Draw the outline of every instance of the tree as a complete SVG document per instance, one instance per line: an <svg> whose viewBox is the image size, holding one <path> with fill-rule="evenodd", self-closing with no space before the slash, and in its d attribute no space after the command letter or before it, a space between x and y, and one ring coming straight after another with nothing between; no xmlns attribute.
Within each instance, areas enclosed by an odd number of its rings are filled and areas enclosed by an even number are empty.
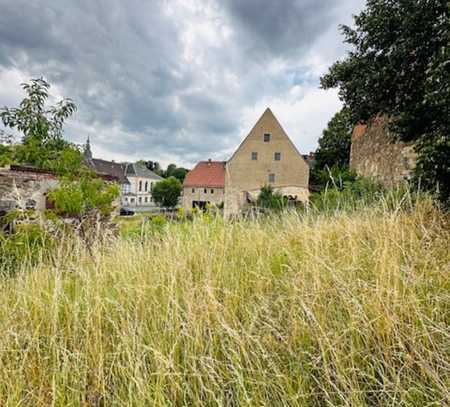
<svg viewBox="0 0 450 407"><path fill-rule="evenodd" d="M349 109L343 108L333 116L319 141L319 146L315 153L315 164L311 171L311 178L310 183L316 186L323 187L330 181L330 177L337 179L344 178L347 180L349 172L349 167L351 140L351 135L353 126Z"/></svg>
<svg viewBox="0 0 450 407"><path fill-rule="evenodd" d="M176 206L178 202L181 192L182 187L180 182L174 177L170 177L166 179L158 182L154 185L152 193L153 198L156 203L163 207L168 208L172 208Z"/></svg>
<svg viewBox="0 0 450 407"><path fill-rule="evenodd" d="M421 178L422 185L431 189L439 185L440 198L445 201L450 199L450 168L448 164L450 157L450 6L446 0L426 0L410 1L388 0L368 0L366 9L355 17L355 29L345 26L341 27L346 42L354 47L345 59L335 63L321 80L322 88L338 87L340 97L351 112L352 122L366 121L379 114L385 114L391 118L392 128L401 140L415 142L415 147L418 154L418 164L416 168L416 179Z"/></svg>
<svg viewBox="0 0 450 407"><path fill-rule="evenodd" d="M157 174L158 175L163 176L163 172L159 163L155 161L144 161L145 166L150 170Z"/></svg>
<svg viewBox="0 0 450 407"><path fill-rule="evenodd" d="M271 185L266 185L262 187L257 199L257 205L263 208L279 210L284 208L287 204L287 198L283 197L281 193L275 191Z"/></svg>
<svg viewBox="0 0 450 407"><path fill-rule="evenodd" d="M181 182L182 184L186 176L186 174L190 171L186 169L181 167L177 167L176 169L172 171L172 176L176 178Z"/></svg>
<svg viewBox="0 0 450 407"><path fill-rule="evenodd" d="M334 166L345 170L349 165L350 155L351 137L353 126L349 109L345 108L335 114L324 131L322 136L318 142L319 146L315 154L315 166L319 169L324 169L326 166L330 168Z"/></svg>
<svg viewBox="0 0 450 407"><path fill-rule="evenodd" d="M54 106L44 107L49 94L50 85L42 79L33 79L30 83L22 85L27 95L17 108L4 108L0 110L0 116L5 126L18 130L23 134L22 143L14 145L0 145L0 164L2 160L22 164L30 164L36 167L53 170L59 175L59 186L49 193L48 197L55 205L55 214L64 217L71 217L78 225L78 230L84 235L87 229L88 220L96 221L109 216L113 208L113 201L119 194L117 186L96 178L95 174L83 165L83 157L80 150L74 145L64 140L62 136L64 121L74 113L76 109L75 104L69 99L64 99Z"/></svg>
<svg viewBox="0 0 450 407"><path fill-rule="evenodd" d="M14 146L7 152L3 151L0 161L5 160L5 153L10 154L8 161L32 165L38 168L55 169L62 167L65 154L68 150L72 150L72 158L78 153L80 163L81 161L81 154L75 146L62 138L63 124L77 109L72 99L63 99L55 105L47 107L46 102L49 96L49 90L50 86L43 78L31 80L28 84L21 84L27 95L16 109L5 107L0 109L0 117L5 127L15 129L23 134L22 143Z"/></svg>

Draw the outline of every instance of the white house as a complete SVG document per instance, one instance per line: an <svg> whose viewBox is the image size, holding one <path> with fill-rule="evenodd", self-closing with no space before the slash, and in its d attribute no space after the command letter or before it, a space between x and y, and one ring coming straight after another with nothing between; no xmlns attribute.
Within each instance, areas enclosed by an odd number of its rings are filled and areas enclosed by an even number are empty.
<svg viewBox="0 0 450 407"><path fill-rule="evenodd" d="M131 163L125 164L125 170L124 174L127 182L122 184L122 206L131 209L136 209L155 206L152 197L152 191L155 184L163 179L163 178L159 176L150 170L142 163Z"/></svg>
<svg viewBox="0 0 450 407"><path fill-rule="evenodd" d="M147 168L144 163L140 162L134 163L120 163L93 158L90 147L90 142L88 137L84 151L85 163L99 175L110 177L120 184L121 191L121 195L120 199L121 207L134 211L143 211L152 209L156 206L152 198L152 191L154 184L164 179Z"/></svg>

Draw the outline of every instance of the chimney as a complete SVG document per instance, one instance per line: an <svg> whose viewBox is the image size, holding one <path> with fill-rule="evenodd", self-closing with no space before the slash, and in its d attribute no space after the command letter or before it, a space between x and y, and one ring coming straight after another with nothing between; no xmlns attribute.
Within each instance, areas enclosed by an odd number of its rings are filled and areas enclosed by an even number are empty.
<svg viewBox="0 0 450 407"><path fill-rule="evenodd" d="M210 166L211 165L211 161L212 161L210 157L208 160L208 165Z"/></svg>

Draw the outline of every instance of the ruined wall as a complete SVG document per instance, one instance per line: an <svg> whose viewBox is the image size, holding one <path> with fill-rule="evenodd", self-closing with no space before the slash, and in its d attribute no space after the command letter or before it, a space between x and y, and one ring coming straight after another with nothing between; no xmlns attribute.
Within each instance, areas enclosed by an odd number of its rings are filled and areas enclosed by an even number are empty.
<svg viewBox="0 0 450 407"><path fill-rule="evenodd" d="M5 207L5 209L16 207L24 209L28 209L45 210L45 194L51 189L56 187L58 183L56 177L46 174L38 174L23 172L16 172L8 170L4 170L0 169L0 207Z"/></svg>
<svg viewBox="0 0 450 407"><path fill-rule="evenodd" d="M392 135L388 127L388 120L384 117L378 117L366 125L359 124L353 129L350 159L350 168L355 170L359 175L373 179L387 187L397 185L406 179L410 178L416 162L416 155L412 144L397 141L393 141Z"/></svg>

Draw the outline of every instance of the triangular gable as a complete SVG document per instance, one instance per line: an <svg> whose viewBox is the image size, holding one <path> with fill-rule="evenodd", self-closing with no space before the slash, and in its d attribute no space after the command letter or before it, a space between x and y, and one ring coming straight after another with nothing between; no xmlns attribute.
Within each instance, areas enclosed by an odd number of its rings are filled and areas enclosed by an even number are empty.
<svg viewBox="0 0 450 407"><path fill-rule="evenodd" d="M259 126L263 120L267 119L273 121L280 129L282 134L289 142L294 149L304 162L307 166L308 165L306 161L295 145L290 138L278 120L269 107L267 107L263 114L260 117L240 144L228 161L231 162L236 155L241 149L242 147L253 134L255 129Z"/></svg>

